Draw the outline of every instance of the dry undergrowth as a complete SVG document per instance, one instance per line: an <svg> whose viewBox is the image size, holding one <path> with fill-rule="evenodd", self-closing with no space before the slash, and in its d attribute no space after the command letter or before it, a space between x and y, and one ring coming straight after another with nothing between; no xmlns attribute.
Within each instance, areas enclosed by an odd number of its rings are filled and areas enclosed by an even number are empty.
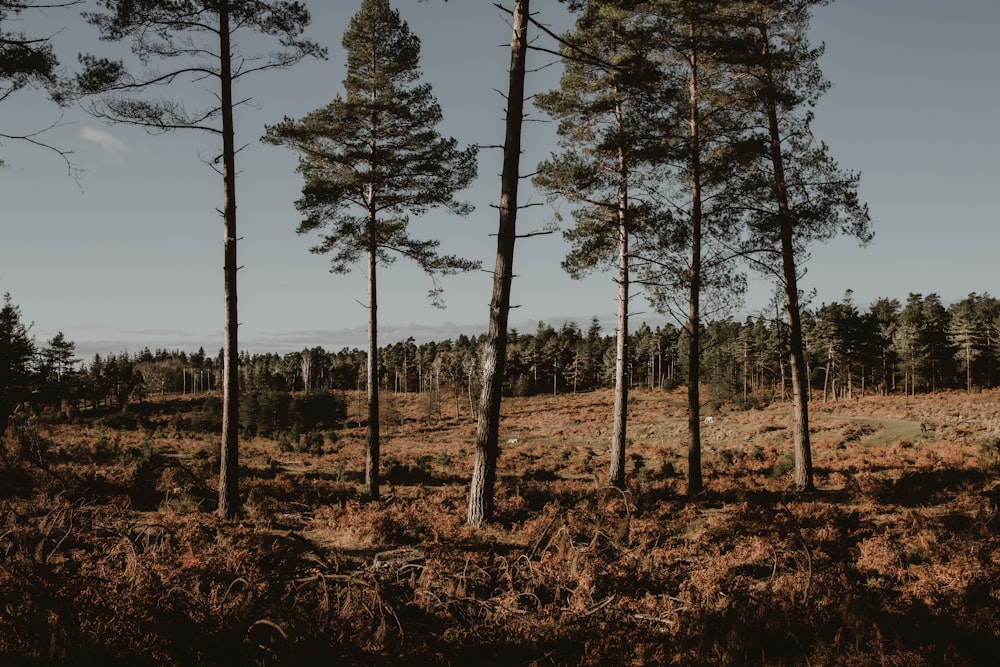
<svg viewBox="0 0 1000 667"><path fill-rule="evenodd" d="M384 500L366 504L359 495L364 430L347 427L318 455L283 450L276 442L257 438L243 443L245 514L239 523L221 523L214 516L213 438L177 433L165 418L153 433L24 424L8 433L0 469L0 665L78 664L249 665L362 664L993 665L1000 652L1000 490L1000 392L863 399L811 406L817 493L790 493L788 406L716 414L703 429L706 493L695 499L684 498L686 418L681 394L635 392L631 401L630 487L625 493L604 486L612 396L602 393L512 400L505 403L497 524L482 532L465 527L466 479L471 467L475 423L429 409L427 396L387 396Z"/></svg>

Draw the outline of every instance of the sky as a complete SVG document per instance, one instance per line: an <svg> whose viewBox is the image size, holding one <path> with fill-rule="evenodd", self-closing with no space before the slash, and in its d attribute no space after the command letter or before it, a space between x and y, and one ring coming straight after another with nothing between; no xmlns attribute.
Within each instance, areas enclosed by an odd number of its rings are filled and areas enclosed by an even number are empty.
<svg viewBox="0 0 1000 667"><path fill-rule="evenodd" d="M937 293L946 304L973 292L1000 295L996 272L1000 225L996 194L1000 186L1000 131L995 121L1000 94L1000 4L994 0L838 0L815 11L810 39L827 47L820 64L833 85L817 106L814 130L843 168L861 173L861 197L869 206L876 238L864 249L848 238L813 247L800 288L813 294L812 306L839 300L849 288L860 309L882 296L904 301L909 293ZM222 179L204 163L219 151L213 136L198 131L152 136L135 127L105 124L76 106L60 111L42 95L28 91L0 103L0 132L17 135L57 124L43 139L70 152L76 178L54 152L7 140L0 151L0 292L9 292L40 346L61 330L82 357L147 348L218 351L223 343ZM308 252L318 238L296 235L301 178L293 151L259 143L265 126L327 104L342 88L346 59L339 42L360 1L311 0L309 37L329 48L329 58L250 78L237 93L255 99L237 115L238 185L240 348L255 352L288 352L319 345L329 350L365 346L366 278L363 267L347 275L329 274L329 258ZM404 259L379 272L379 342L439 340L486 330L498 215L500 150L482 149L477 182L459 196L477 207L467 218L436 210L410 221L415 237L440 239L442 251L481 260L487 270L442 279L446 309L434 309L426 295L432 284ZM422 40L422 70L444 111L443 133L462 144L502 144L510 35L509 19L488 0L394 0L393 5ZM558 233L517 242L511 326L532 332L539 322L588 324L595 315L612 333L617 292L610 273L573 281L559 266L568 246ZM30 34L52 35L63 63L73 65L80 50L114 58L127 56L128 44L102 43L74 8L26 18L21 28ZM525 129L523 173L556 149L556 126L533 108ZM540 230L552 221L556 209L523 181L522 201L540 204L520 212L519 233ZM546 53L529 53L529 91L556 88L561 67ZM753 274L745 305L732 314L737 320L766 308L774 289L767 280ZM561 33L572 23L556 0L535 0L535 17ZM633 304L632 327L666 321L639 298ZM169 90L195 107L206 91L196 84Z"/></svg>

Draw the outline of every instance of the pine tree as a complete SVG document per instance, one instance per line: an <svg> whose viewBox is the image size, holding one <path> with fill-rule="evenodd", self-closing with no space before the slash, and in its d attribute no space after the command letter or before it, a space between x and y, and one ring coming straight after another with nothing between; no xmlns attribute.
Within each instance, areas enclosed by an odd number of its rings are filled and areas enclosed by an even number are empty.
<svg viewBox="0 0 1000 667"><path fill-rule="evenodd" d="M627 432L628 363L628 319L633 256L629 246L656 216L643 182L643 173L663 157L663 143L656 134L657 121L664 106L654 67L645 49L644 22L640 20L641 3L625 0L613 2L588 2L577 21L575 31L565 36L561 48L566 67L558 90L537 97L536 105L559 120L560 144L565 150L540 164L534 183L552 197L562 197L579 206L572 213L576 225L563 233L573 247L562 265L574 278L601 267L612 266L617 274L618 306L614 404L609 482L624 488Z"/></svg>
<svg viewBox="0 0 1000 667"><path fill-rule="evenodd" d="M893 345L895 334L898 324L901 305L898 300L894 299L881 298L874 301L870 306L865 318L866 324L874 350L877 355L880 367L880 394L886 395L895 388L895 351Z"/></svg>
<svg viewBox="0 0 1000 667"><path fill-rule="evenodd" d="M527 32L530 0L516 0L514 5L504 147L496 259L494 271L488 330L482 353L483 378L477 420L476 447L467 518L468 524L480 527L493 519L496 468L499 455L499 426L502 394L508 350L508 325L513 274L513 264L518 206L518 189L520 177L521 134L523 123L524 93L526 70Z"/></svg>
<svg viewBox="0 0 1000 667"><path fill-rule="evenodd" d="M288 68L308 56L325 57L325 50L301 36L311 17L303 3L280 0L245 2L230 0L101 0L102 12L84 14L88 21L99 29L103 41L131 40L134 54L143 62L180 60L174 69L164 72L155 71L133 74L122 63L89 55L79 57L85 69L76 77L80 93L100 95L88 108L91 113L110 122L138 125L155 134L186 128L205 131L221 139L222 147L218 161L222 166L223 194L225 319L224 324L223 419L218 513L225 518L234 518L240 511L238 470L239 398L239 363L237 297L236 151L234 109L251 100L234 98L234 83L263 70ZM205 78L219 85L213 100L204 108L191 111L182 99L146 98L144 93L186 80L201 86ZM237 50L237 35L250 32L278 39L284 50L258 57L240 56Z"/></svg>
<svg viewBox="0 0 1000 667"><path fill-rule="evenodd" d="M981 355L982 333L985 327L978 307L980 299L977 294L972 293L967 297L948 308L949 315L948 339L956 348L956 360L960 361L964 369L966 391L971 394L973 383L973 362Z"/></svg>
<svg viewBox="0 0 1000 667"><path fill-rule="evenodd" d="M29 327L22 322L20 308L14 303L9 293L5 293L0 311L0 436L6 431L11 413L17 405L30 395L33 370L32 366L35 355L35 346L33 337L29 333Z"/></svg>
<svg viewBox="0 0 1000 667"><path fill-rule="evenodd" d="M812 6L823 4L828 0L756 0L742 4L740 38L731 52L733 73L742 83L744 122L739 154L733 156L745 200L742 205L749 231L749 249L765 251L761 263L767 266L771 257L780 257L780 267L772 269L780 278L785 297L785 311L789 326L790 365L793 397L793 423L796 489L805 490L813 488L808 419L808 384L802 329L798 274L808 244L827 240L841 231L866 243L872 238L868 210L858 199L859 175L841 171L825 144L817 141L811 130L812 107L829 86L817 63L824 49L811 47L807 39Z"/></svg>
<svg viewBox="0 0 1000 667"><path fill-rule="evenodd" d="M64 8L78 4L83 0L54 0L50 2L35 2L31 0L0 0L0 103L22 90L31 88L45 90L53 101L62 106L70 101L68 83L60 72L60 64L53 47L52 37L29 35L21 31L6 30L7 26L23 22L25 11L42 12L55 8ZM45 142L41 135L55 124L25 133L14 134L0 130L0 140L13 140L26 142L52 151L60 155L72 170L67 151ZM5 164L0 158L0 167Z"/></svg>
<svg viewBox="0 0 1000 667"><path fill-rule="evenodd" d="M377 265L391 263L398 254L410 258L431 276L475 269L476 263L438 252L439 241L415 239L409 232L409 214L420 214L433 207L444 207L457 214L467 214L472 207L455 199L453 194L469 185L476 175L476 148L458 149L456 139L441 137L436 128L443 116L429 85L420 81L419 59L420 41L386 0L364 0L343 38L348 60L344 95L298 120L288 119L267 129L264 142L290 147L300 153L299 171L305 179L301 197L295 205L306 216L297 229L299 233L321 232L322 239L312 252L332 254L331 270L336 273L348 273L363 257L367 258L369 329L367 375L368 427L365 485L369 497L378 499L379 419L377 320ZM430 296L437 301L441 291L435 286Z"/></svg>
<svg viewBox="0 0 1000 667"><path fill-rule="evenodd" d="M687 344L688 446L688 495L702 492L700 416L701 397L702 319L713 299L720 310L730 307L744 292L744 281L729 258L735 235L729 210L729 165L723 149L734 132L732 77L722 54L730 47L734 2L710 0L658 0L648 3L655 18L652 33L660 61L664 85L675 89L669 116L671 123L667 135L671 159L659 194L674 207L669 223L659 225L651 247L640 252L656 260L644 271L643 280L649 284L655 306L663 312L674 311L677 320L684 323Z"/></svg>

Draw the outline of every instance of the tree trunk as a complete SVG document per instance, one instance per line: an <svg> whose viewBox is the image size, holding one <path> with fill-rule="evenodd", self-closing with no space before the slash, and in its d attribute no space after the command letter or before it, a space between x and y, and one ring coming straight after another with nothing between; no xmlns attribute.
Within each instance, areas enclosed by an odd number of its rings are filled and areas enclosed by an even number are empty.
<svg viewBox="0 0 1000 667"><path fill-rule="evenodd" d="M786 395L787 379L785 371L785 361L783 358L779 363L781 378L781 400L783 403L786 399Z"/></svg>
<svg viewBox="0 0 1000 667"><path fill-rule="evenodd" d="M470 409L469 414L471 415L475 414L475 407L473 389L473 380L475 369L474 364L470 364L470 367L467 373L467 392Z"/></svg>
<svg viewBox="0 0 1000 667"><path fill-rule="evenodd" d="M376 281L377 243L375 226L373 193L370 191L368 273L369 319L367 367L368 427L366 450L365 485L365 493L372 500L379 500L380 411L379 405L377 315L377 285Z"/></svg>
<svg viewBox="0 0 1000 667"><path fill-rule="evenodd" d="M234 133L229 12L228 2L222 1L219 6L220 64L224 197L223 209L224 225L224 286L225 296L222 442L220 452L220 471L218 515L225 519L233 519L240 514L238 449L239 417L239 366L237 292L237 244L235 182L235 140Z"/></svg>
<svg viewBox="0 0 1000 667"><path fill-rule="evenodd" d="M501 192L496 262L488 332L483 351L483 382L478 413L475 460L471 483L467 523L480 528L493 519L496 469L499 454L498 433L507 344L507 333L518 205L519 169L523 115L529 0L516 0L513 12L513 27L503 166L501 180Z"/></svg>
<svg viewBox="0 0 1000 667"><path fill-rule="evenodd" d="M966 365L967 393L971 393L972 391L971 357L971 343L967 342L966 347Z"/></svg>
<svg viewBox="0 0 1000 667"><path fill-rule="evenodd" d="M694 45L694 25L690 26L692 48L690 59L689 96L690 113L689 117L692 203L691 218L692 231L691 252L691 265L689 271L689 320L688 425L689 436L688 455L688 495L698 494L704 489L701 466L700 409L700 306L702 223L700 142L698 99L698 55Z"/></svg>
<svg viewBox="0 0 1000 667"><path fill-rule="evenodd" d="M775 96L771 71L769 39L766 28L761 27L765 70L768 82L764 101L768 118L770 138L770 153L775 181L774 187L778 210L778 217L785 296L786 314L790 328L790 367L792 379L794 456L795 464L794 485L800 491L814 489L808 418L808 386L798 293L796 265L793 240L794 222L789 206Z"/></svg>
<svg viewBox="0 0 1000 667"><path fill-rule="evenodd" d="M792 383L793 407L793 427L795 470L794 483L798 490L813 490L812 468L808 421L808 386L806 378L797 283L794 258L789 255L784 260L786 311L790 328L790 367ZM791 253L791 234L789 225L788 242L788 252ZM785 244L783 239L783 257Z"/></svg>
<svg viewBox="0 0 1000 667"><path fill-rule="evenodd" d="M624 188L620 191L619 228L619 274L618 278L619 292L619 304L617 322L615 391L609 483L619 488L625 488L625 454L627 439L628 385L626 374L628 359L628 296L629 280L627 206L627 192Z"/></svg>
<svg viewBox="0 0 1000 667"><path fill-rule="evenodd" d="M618 197L618 244L619 250L618 263L619 273L617 282L619 287L618 304L616 354L615 393L609 477L610 484L618 488L625 488L625 454L627 440L628 390L631 383L626 376L629 358L628 340L629 330L628 314L629 304L629 241L628 194L629 171L624 149L624 124L619 91L617 83L614 88L616 121L619 138L618 149L619 188Z"/></svg>
<svg viewBox="0 0 1000 667"><path fill-rule="evenodd" d="M828 400L828 392L829 384L830 368L832 361L829 357L827 363L823 369L824 371L823 394L823 401L825 404Z"/></svg>

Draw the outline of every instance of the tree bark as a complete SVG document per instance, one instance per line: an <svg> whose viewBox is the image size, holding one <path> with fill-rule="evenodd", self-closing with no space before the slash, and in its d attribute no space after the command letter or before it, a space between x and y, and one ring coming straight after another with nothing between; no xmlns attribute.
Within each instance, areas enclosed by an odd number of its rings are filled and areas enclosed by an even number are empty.
<svg viewBox="0 0 1000 667"><path fill-rule="evenodd" d="M477 421L476 448L467 519L469 525L481 527L493 520L496 470L499 453L499 423L508 336L508 326L518 203L519 170L524 99L524 88L529 10L529 0L516 0L514 5L509 84L501 191L496 262L488 333L483 349L483 381Z"/></svg>
<svg viewBox="0 0 1000 667"><path fill-rule="evenodd" d="M793 399L794 477L795 488L800 491L814 489L808 418L808 387L797 282L797 275L793 241L794 219L789 207L781 142L771 64L769 37L765 27L761 27L765 73L767 82L764 102L768 119L770 139L770 154L775 181L775 196L778 207L778 218L785 298L786 314L790 328L790 364Z"/></svg>
<svg viewBox="0 0 1000 667"><path fill-rule="evenodd" d="M628 393L630 381L627 376L629 355L628 337L629 333L629 244L628 193L629 171L624 149L624 124L619 91L617 84L614 91L616 99L615 112L619 136L618 155L619 184L618 199L618 263L619 273L617 281L619 290L618 299L616 354L615 393L609 477L609 483L618 488L625 488L625 458L627 439Z"/></svg>
<svg viewBox="0 0 1000 667"><path fill-rule="evenodd" d="M690 28L691 36L691 45L689 87L689 114L692 207L691 212L692 238L691 243L691 264L689 270L689 321L688 418L689 443L688 448L688 495L698 494L704 489L701 464L700 413L700 308L702 221L700 139L700 122L698 106L698 53L696 49L693 23Z"/></svg>
<svg viewBox="0 0 1000 667"><path fill-rule="evenodd" d="M627 189L623 183L619 195L619 273L617 282L619 286L616 349L615 392L609 483L618 488L625 488L625 467L627 436L628 393L629 385L627 374L629 353L628 348L628 334L629 244L627 218Z"/></svg>
<svg viewBox="0 0 1000 667"><path fill-rule="evenodd" d="M368 262L368 287L369 307L367 370L368 426L366 449L365 494L372 500L379 500L380 414L379 403L378 360L377 311L377 244L374 205L374 193L370 190L368 231L369 237Z"/></svg>
<svg viewBox="0 0 1000 667"><path fill-rule="evenodd" d="M225 298L222 444L220 451L220 473L218 515L225 519L234 519L240 512L238 451L239 417L239 366L237 288L237 245L235 179L235 143L233 113L229 3L223 0L219 6L220 65L224 198L223 208L224 226L224 286Z"/></svg>

